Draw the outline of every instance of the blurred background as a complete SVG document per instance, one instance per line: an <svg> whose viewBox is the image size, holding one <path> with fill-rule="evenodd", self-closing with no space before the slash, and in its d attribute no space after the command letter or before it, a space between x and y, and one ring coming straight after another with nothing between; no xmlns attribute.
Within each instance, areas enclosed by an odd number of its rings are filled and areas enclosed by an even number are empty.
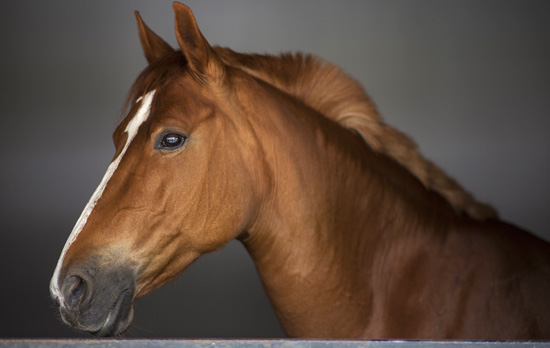
<svg viewBox="0 0 550 348"><path fill-rule="evenodd" d="M196 1L186 1L194 12L203 33L210 42L244 52L273 53L298 50L313 53L335 63L362 82L388 123L414 137L424 154L446 170L479 198L496 206L503 219L523 227L544 238L550 240L550 142L547 138L550 124L550 1L401 0L310 1ZM133 80L146 64L140 47L133 11L138 9L149 26L175 47L171 1L50 0L2 1L0 5L0 214L0 337L89 337L62 326L56 309L49 298L48 285L59 254L78 216L103 176L114 152L111 138L124 99ZM235 241L221 251L203 257L176 280L135 303L135 323L126 337L280 337L284 335L266 298L252 262L242 246Z"/></svg>

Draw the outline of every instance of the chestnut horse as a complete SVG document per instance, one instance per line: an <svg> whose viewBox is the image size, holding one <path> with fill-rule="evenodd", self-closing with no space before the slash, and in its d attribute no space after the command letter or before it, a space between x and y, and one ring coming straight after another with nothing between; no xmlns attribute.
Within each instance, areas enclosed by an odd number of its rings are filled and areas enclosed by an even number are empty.
<svg viewBox="0 0 550 348"><path fill-rule="evenodd" d="M384 123L360 85L336 67L315 57L301 54L274 56L236 53L227 48L211 47L200 32L190 8L174 2L176 35L180 50L175 50L148 28L136 11L140 39L149 64L133 85L127 103L128 114L113 134L117 153L65 244L50 284L51 295L59 305L63 320L70 326L102 336L120 334L130 326L133 316L133 301L172 280L200 255L219 249L234 238L240 240L251 255L275 311L288 337L376 338L467 338L497 339L550 338L550 244L497 219L494 210L476 200L436 166L422 157L410 139Z"/></svg>

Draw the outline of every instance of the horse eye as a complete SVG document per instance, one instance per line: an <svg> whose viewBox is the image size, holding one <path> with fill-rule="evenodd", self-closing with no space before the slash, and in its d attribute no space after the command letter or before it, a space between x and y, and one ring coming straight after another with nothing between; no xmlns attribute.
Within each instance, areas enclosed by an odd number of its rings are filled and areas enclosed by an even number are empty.
<svg viewBox="0 0 550 348"><path fill-rule="evenodd" d="M186 139L186 137L180 134L173 133L169 133L169 134L164 135L160 144L160 148L165 149L175 149L183 145Z"/></svg>

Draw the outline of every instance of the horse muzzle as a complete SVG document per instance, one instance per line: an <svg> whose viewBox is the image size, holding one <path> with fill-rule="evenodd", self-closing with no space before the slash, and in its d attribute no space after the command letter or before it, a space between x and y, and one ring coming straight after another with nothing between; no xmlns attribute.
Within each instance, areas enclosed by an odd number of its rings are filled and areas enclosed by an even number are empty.
<svg viewBox="0 0 550 348"><path fill-rule="evenodd" d="M68 267L63 277L59 278L60 295L52 294L53 299L58 303L62 320L69 326L100 336L112 336L122 334L130 325L133 319L133 303L135 295L135 275L131 269L119 268L108 270L87 266Z"/></svg>

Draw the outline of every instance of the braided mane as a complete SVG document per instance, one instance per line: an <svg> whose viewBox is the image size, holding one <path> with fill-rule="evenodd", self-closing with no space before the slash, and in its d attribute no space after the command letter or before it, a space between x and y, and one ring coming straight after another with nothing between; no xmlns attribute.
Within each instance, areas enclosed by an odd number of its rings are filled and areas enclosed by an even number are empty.
<svg viewBox="0 0 550 348"><path fill-rule="evenodd" d="M327 117L348 128L356 130L373 150L392 158L406 168L421 181L426 188L437 192L446 199L458 214L464 213L477 220L483 220L497 217L496 212L489 206L478 201L442 170L421 155L416 145L409 137L385 123L361 85L335 65L326 62L314 56L300 53L292 54L283 54L279 56L237 53L227 48L215 47L216 52L226 64L240 69L290 94Z"/></svg>

